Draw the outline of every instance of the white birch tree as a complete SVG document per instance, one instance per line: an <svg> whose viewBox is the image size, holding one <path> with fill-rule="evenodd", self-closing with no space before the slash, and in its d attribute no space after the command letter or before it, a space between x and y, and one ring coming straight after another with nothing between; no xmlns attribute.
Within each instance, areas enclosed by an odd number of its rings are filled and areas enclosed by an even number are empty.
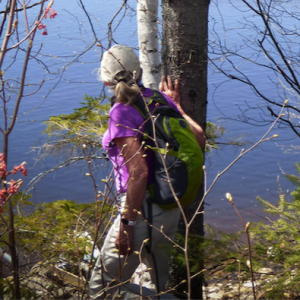
<svg viewBox="0 0 300 300"><path fill-rule="evenodd" d="M137 5L137 21L138 27L139 49L139 56L141 64L143 71L143 82L146 87L154 89L157 89L159 84L161 75L160 71L161 71L160 57L158 43L158 25L157 21L158 7L158 0L138 0Z"/></svg>

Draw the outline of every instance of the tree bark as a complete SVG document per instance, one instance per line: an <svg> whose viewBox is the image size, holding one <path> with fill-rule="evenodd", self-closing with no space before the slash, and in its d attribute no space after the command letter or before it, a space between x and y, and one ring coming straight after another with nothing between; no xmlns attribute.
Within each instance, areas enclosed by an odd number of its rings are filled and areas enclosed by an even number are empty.
<svg viewBox="0 0 300 300"><path fill-rule="evenodd" d="M138 0L137 9L138 39L139 37L139 57L143 71L143 83L145 87L148 87L153 89L157 89L160 81L161 75L161 68L159 51L158 46L158 29L157 22L158 4L158 0Z"/></svg>
<svg viewBox="0 0 300 300"><path fill-rule="evenodd" d="M196 121L205 131L206 125L207 99L207 52L208 30L208 16L209 0L196 1L190 0L183 1L179 0L162 0L163 31L162 50L162 75L171 75L173 79L178 78L180 81L180 92L184 111ZM202 299L202 279L199 275L192 283L191 297L194 299ZM191 233L199 235L204 235L203 220L203 214L199 214L191 226ZM197 198L186 210L187 216L192 216L201 201L204 189L200 190Z"/></svg>

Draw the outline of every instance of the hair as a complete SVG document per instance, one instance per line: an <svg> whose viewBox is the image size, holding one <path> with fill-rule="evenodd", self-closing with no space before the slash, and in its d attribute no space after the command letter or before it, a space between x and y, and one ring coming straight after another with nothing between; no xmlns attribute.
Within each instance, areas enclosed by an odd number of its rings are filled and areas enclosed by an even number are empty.
<svg viewBox="0 0 300 300"><path fill-rule="evenodd" d="M113 90L116 97L116 102L118 103L122 103L130 105L134 103L139 95L140 94L140 90L136 83L133 80L133 74L126 70L124 70L120 72L115 76L115 80L119 83L115 84L110 85L112 90Z"/></svg>

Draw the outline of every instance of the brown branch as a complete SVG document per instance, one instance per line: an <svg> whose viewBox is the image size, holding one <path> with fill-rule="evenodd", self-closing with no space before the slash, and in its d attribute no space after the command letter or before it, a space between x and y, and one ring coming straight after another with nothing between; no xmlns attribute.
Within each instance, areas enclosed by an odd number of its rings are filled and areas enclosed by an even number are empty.
<svg viewBox="0 0 300 300"><path fill-rule="evenodd" d="M32 48L32 42L34 39L36 31L37 25L29 32L28 36L32 34L31 38L28 45L26 55L24 61L19 91L17 99L15 106L15 109L13 114L11 123L5 133L5 134L9 135L13 128L15 124L17 117L20 104L22 98L25 85L25 81L28 64L29 59ZM42 18L45 16L45 12L43 15L43 5L44 1L42 1L38 17L38 19ZM21 42L17 43L20 44Z"/></svg>
<svg viewBox="0 0 300 300"><path fill-rule="evenodd" d="M108 48L112 47L111 46L111 39L113 39L112 34L112 29L111 31L112 24L117 15L118 15L127 2L127 0L124 0L122 3L121 7L119 9L112 18L111 20L108 24L108 43L109 41Z"/></svg>
<svg viewBox="0 0 300 300"><path fill-rule="evenodd" d="M2 44L0 55L0 71L1 71L5 55L5 54L7 51L7 46L9 41L10 35L12 29L14 18L14 11L16 4L16 0L12 0L12 2L10 8L10 14L7 27L6 34Z"/></svg>
<svg viewBox="0 0 300 300"><path fill-rule="evenodd" d="M43 44L42 42L38 51L37 51L35 55L30 58L31 59L35 59L36 57L40 52L43 46ZM49 71L48 68L47 71ZM38 59L37 61L39 61Z"/></svg>
<svg viewBox="0 0 300 300"><path fill-rule="evenodd" d="M29 94L24 95L21 97L27 97L32 95L36 93L40 90L43 85L45 81L44 78L41 83L39 85L37 89L33 92Z"/></svg>
<svg viewBox="0 0 300 300"><path fill-rule="evenodd" d="M96 41L98 41L97 35L95 31L94 27L89 14L86 10L84 5L82 1L83 0L79 0L80 3L83 10L87 17L90 24L90 27L93 33L95 40Z"/></svg>
<svg viewBox="0 0 300 300"><path fill-rule="evenodd" d="M23 0L23 4L24 16L25 24L27 33L28 33L30 32L29 27L27 15L27 10L26 12L27 8L26 5L25 0Z"/></svg>
<svg viewBox="0 0 300 300"><path fill-rule="evenodd" d="M226 167L223 171L219 172L208 189L205 188L206 192L204 194L202 199L197 208L196 212L189 222L189 225L193 222L196 217L197 213L201 212L202 203L203 205L204 200L215 184L218 179L226 172L242 157L260 144L273 138L277 137L277 135L274 135L268 138L267 137L267 136L274 127L275 125L278 121L280 117L278 117L273 123L267 131L262 137L259 141L245 151L242 149L241 153ZM281 116L282 112L286 105L287 105L288 101L285 101L283 105L280 113L279 116Z"/></svg>
<svg viewBox="0 0 300 300"><path fill-rule="evenodd" d="M7 14L8 13L4 14L0 29L0 38L2 36L2 32L4 27L5 21L6 23ZM7 9L9 9L9 2L7 2Z"/></svg>
<svg viewBox="0 0 300 300"><path fill-rule="evenodd" d="M80 220L82 215L82 211L80 211L80 213L77 219L75 231L75 245L77 254L78 264L79 273L78 280L78 288L80 285L80 281L83 277L81 265L81 259L78 240L79 235L78 237L79 220Z"/></svg>
<svg viewBox="0 0 300 300"><path fill-rule="evenodd" d="M236 68L234 70L241 74L245 79L226 73L225 71L220 68L210 59L210 61L222 74L231 79L240 81L241 82L250 86L254 91L257 95L267 102L277 106L282 107L282 103L278 103L269 99L260 92L259 91L255 85L256 84L252 83L248 77ZM294 110L298 113L300 113L300 109L297 108L288 104L289 105L285 105L286 108L289 108ZM228 62L234 67L234 65L227 57Z"/></svg>
<svg viewBox="0 0 300 300"><path fill-rule="evenodd" d="M299 83L297 77L294 72L287 60L285 55L280 47L278 42L273 34L273 32L270 27L267 18L270 15L266 15L262 9L261 5L260 0L256 0L259 10L260 14L259 14L263 21L265 25L267 30L268 30L268 34L272 41L276 49L284 63L287 68L292 76L295 83L299 88Z"/></svg>
<svg viewBox="0 0 300 300"><path fill-rule="evenodd" d="M281 115L277 115L272 109L272 108L268 106L267 108L270 112L272 117L273 116L277 118L281 121L289 125L290 127L299 138L300 136L300 134L296 129L294 125L291 121L284 119Z"/></svg>
<svg viewBox="0 0 300 300"><path fill-rule="evenodd" d="M49 0L42 0L42 1L31 5L26 7L26 9L28 9L41 4L44 2L46 2ZM6 14L10 11L10 7L9 7L4 11L0 11L0 14ZM13 11L15 12L23 11L24 10L24 6L23 8L18 8Z"/></svg>

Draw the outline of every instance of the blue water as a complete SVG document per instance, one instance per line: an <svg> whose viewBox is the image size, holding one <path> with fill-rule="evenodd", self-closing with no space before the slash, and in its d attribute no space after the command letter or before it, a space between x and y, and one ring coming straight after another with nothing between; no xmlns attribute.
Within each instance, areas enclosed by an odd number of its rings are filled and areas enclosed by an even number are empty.
<svg viewBox="0 0 300 300"><path fill-rule="evenodd" d="M275 134L280 135L277 139L263 143L236 163L217 183L205 201L210 205L206 209L206 222L230 230L242 227L225 197L225 192L230 192L237 206L245 217L245 221L258 221L263 214L261 207L257 204L256 197L260 196L273 203L277 201L279 184L285 192L293 188L291 184L287 182L281 172L295 173L294 163L298 160L297 154L284 154L290 144L299 145L298 139L292 131L282 126L276 126L268 136ZM223 140L227 142L230 138L244 136L244 140L255 144L265 133L270 126L265 125L271 120L268 113L264 114L259 108L266 108L266 103L254 95L249 87L237 81L227 80L210 67L209 84L209 96L208 119L213 121L221 117L220 125L225 127L227 131ZM240 54L249 57L253 52L250 47L241 47L246 39L255 41L256 36L254 32L245 28L246 18L260 27L259 21L243 6L236 1L231 1L238 6L239 10L234 10L225 2L219 1L219 11L212 5L210 13L217 23L217 33L229 49L238 49ZM260 68L248 62L242 65L242 60L231 57L231 60L240 63L240 68L256 85L269 98L276 101L280 100L277 90L271 80L277 82L272 72L265 68ZM239 154L241 149L227 146L209 155L207 163L209 171L208 182L212 182L217 173L227 167ZM242 113L248 107L256 108L248 111L247 116L254 126L239 121ZM235 28L224 32L222 28L222 22L218 15L221 11L225 28ZM226 62L223 66L234 75L238 75ZM261 55L256 60L261 63L266 63L265 57ZM216 39L216 35L210 34L211 43ZM291 99L298 102L298 99L289 95ZM223 57L219 55L219 65ZM251 145L247 144L245 150ZM210 24L212 29L213 20Z"/></svg>
<svg viewBox="0 0 300 300"><path fill-rule="evenodd" d="M44 122L51 116L71 112L78 107L86 94L90 96L99 96L103 87L97 80L96 73L101 55L101 47L94 46L80 57L76 55L93 45L94 37L89 25L89 21L77 2L63 1L56 1L53 8L59 13L55 19L45 21L48 32L47 37L37 33L34 51L38 50L42 41L43 46L37 57L49 65L50 74L43 70L43 66L34 60L30 61L27 80L38 85L43 77L46 81L37 93L22 100L18 122L10 138L9 165L11 167L26 160L29 173L24 182L24 188L37 175L54 167L58 160L54 157L48 157L41 161L35 161L38 155L30 148L41 143L44 138L42 132L45 128ZM242 228L230 204L225 198L225 193L230 192L246 221L259 221L264 214L262 208L257 204L256 197L260 196L276 204L278 192L278 175L281 187L286 191L293 188L282 175L282 170L287 173L295 173L294 164L298 158L295 154L284 154L285 146L298 143L296 136L289 130L277 126L269 135L280 134L276 141L269 141L262 144L242 158L219 179L206 199L205 221L213 226L231 231ZM248 104L252 106L266 106L251 91L248 87L236 81L230 81L219 74L210 65L209 69L208 120L226 128L226 132L222 138L222 142L237 138L248 143L243 147L246 149L261 138L269 127L263 126L254 126L238 121L238 117ZM35 203L47 202L62 199L68 199L83 202L95 201L92 180L85 176L87 166L83 164L52 172L40 181L31 192ZM90 14L98 40L107 46L107 25L121 5L121 1L112 0L108 1L86 1L85 8ZM136 20L135 13L128 8L124 16L124 9L113 21L113 38L119 43L137 47ZM228 166L240 152L241 148L230 146L220 146L220 150L211 152L207 157L206 165L207 175L207 185L209 186L217 174ZM268 78L268 73L256 69L248 63L244 71L271 97L278 97ZM233 9L225 0L218 4L226 26L238 28L242 26L238 21L243 21L243 14ZM222 23L217 9L212 2L210 10L210 27L216 20L218 35L223 38ZM228 46L241 43L241 31L226 31L226 42ZM110 172L110 165L103 161L99 166L99 172L95 175L98 182ZM16 63L6 74L13 78L18 77L23 62L19 58ZM260 110L250 110L248 117L259 119ZM136 1L130 0L127 4L135 9ZM32 92L34 87L28 87L25 94ZM244 30L242 33L252 38L251 33ZM33 8L29 14L31 18L35 12ZM213 41L214 37L211 33L209 40ZM65 72L61 73L62 68L66 68ZM18 17L21 23L22 15Z"/></svg>

